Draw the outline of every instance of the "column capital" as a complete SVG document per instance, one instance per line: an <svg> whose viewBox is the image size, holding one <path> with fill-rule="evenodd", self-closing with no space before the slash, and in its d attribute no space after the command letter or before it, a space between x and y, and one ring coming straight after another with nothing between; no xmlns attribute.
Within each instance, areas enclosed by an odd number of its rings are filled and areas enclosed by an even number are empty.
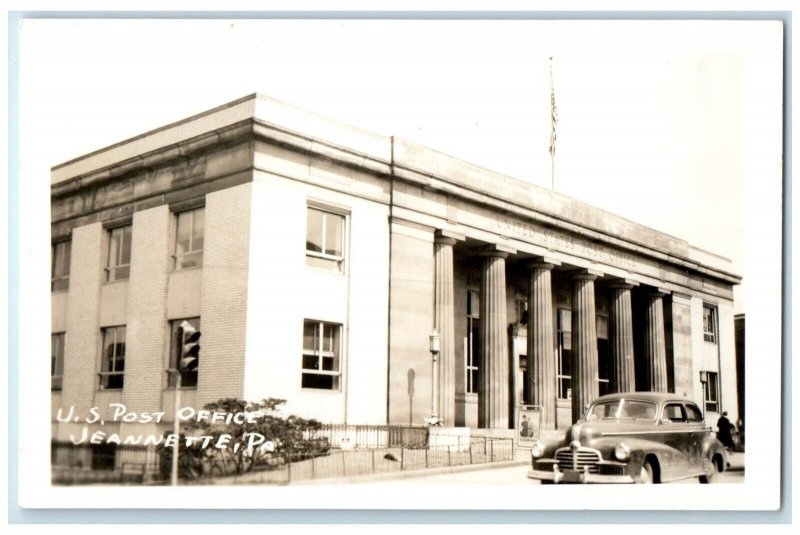
<svg viewBox="0 0 800 535"><path fill-rule="evenodd" d="M541 258L532 261L526 266L530 269L540 269L551 270L555 267L561 265L561 261L551 257L539 257Z"/></svg>
<svg viewBox="0 0 800 535"><path fill-rule="evenodd" d="M517 250L511 247L505 245L499 244L491 244L478 253L480 256L487 257L507 258L509 254L516 254Z"/></svg>
<svg viewBox="0 0 800 535"><path fill-rule="evenodd" d="M604 275L601 271L595 269L589 268L581 269L573 272L572 277L573 280L589 280L593 281L600 277Z"/></svg>
<svg viewBox="0 0 800 535"><path fill-rule="evenodd" d="M465 235L446 229L437 229L434 234L434 242L443 244L452 245L459 241L465 241L466 238Z"/></svg>
<svg viewBox="0 0 800 535"><path fill-rule="evenodd" d="M663 288L652 288L645 294L649 297L660 298L666 297L664 296L671 294L670 290Z"/></svg>
<svg viewBox="0 0 800 535"><path fill-rule="evenodd" d="M607 286L613 289L625 289L629 290L634 287L639 286L639 282L632 279L622 278L611 280Z"/></svg>

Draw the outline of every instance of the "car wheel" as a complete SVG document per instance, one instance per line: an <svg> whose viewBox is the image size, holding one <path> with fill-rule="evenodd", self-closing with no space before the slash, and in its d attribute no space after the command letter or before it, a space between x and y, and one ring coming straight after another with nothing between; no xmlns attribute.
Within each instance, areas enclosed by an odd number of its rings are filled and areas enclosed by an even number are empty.
<svg viewBox="0 0 800 535"><path fill-rule="evenodd" d="M642 484L654 484L654 471L652 465L650 461L645 461L642 466L639 475L637 479L637 483Z"/></svg>
<svg viewBox="0 0 800 535"><path fill-rule="evenodd" d="M716 482L718 478L719 474L719 467L718 462L716 458L711 458L705 467L706 473L699 478L700 483L704 484L708 484Z"/></svg>

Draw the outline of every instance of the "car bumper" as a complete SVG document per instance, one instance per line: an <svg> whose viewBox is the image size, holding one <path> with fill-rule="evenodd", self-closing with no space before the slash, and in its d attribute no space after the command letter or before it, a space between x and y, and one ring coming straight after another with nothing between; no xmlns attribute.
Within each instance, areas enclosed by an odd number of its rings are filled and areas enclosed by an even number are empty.
<svg viewBox="0 0 800 535"><path fill-rule="evenodd" d="M586 471L560 470L557 465L553 465L553 471L533 470L529 470L527 478L551 482L555 484L564 483L574 483L587 484L594 483L617 484L629 484L635 482L632 476L628 475L613 475L593 474Z"/></svg>

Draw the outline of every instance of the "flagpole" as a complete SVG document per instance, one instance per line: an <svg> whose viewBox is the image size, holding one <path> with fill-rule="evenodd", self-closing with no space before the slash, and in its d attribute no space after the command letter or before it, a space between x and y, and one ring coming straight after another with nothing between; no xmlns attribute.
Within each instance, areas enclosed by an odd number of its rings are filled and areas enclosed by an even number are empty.
<svg viewBox="0 0 800 535"><path fill-rule="evenodd" d="M551 106L551 133L549 150L551 161L551 191L555 191L555 184L554 165L556 146L556 139L557 137L556 128L558 121L556 102L555 98L552 62L553 58L549 56L549 67L551 95L550 102Z"/></svg>

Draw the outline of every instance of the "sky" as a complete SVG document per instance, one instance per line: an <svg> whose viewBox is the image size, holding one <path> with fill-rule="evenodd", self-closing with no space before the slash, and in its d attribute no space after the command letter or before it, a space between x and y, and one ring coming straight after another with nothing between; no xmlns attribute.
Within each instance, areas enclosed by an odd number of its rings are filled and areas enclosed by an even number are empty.
<svg viewBox="0 0 800 535"><path fill-rule="evenodd" d="M20 98L21 172L46 194L50 167L121 140L255 92L379 133L403 137L471 162L581 200L733 260L731 271L744 274L749 187L779 180L781 68L779 29L769 23L733 22L465 21L242 20L178 21L83 20L24 20L21 33ZM549 151L551 82L554 88L559 118L553 177ZM743 312L747 298L737 289L736 312ZM766 209L759 201L753 213Z"/></svg>

